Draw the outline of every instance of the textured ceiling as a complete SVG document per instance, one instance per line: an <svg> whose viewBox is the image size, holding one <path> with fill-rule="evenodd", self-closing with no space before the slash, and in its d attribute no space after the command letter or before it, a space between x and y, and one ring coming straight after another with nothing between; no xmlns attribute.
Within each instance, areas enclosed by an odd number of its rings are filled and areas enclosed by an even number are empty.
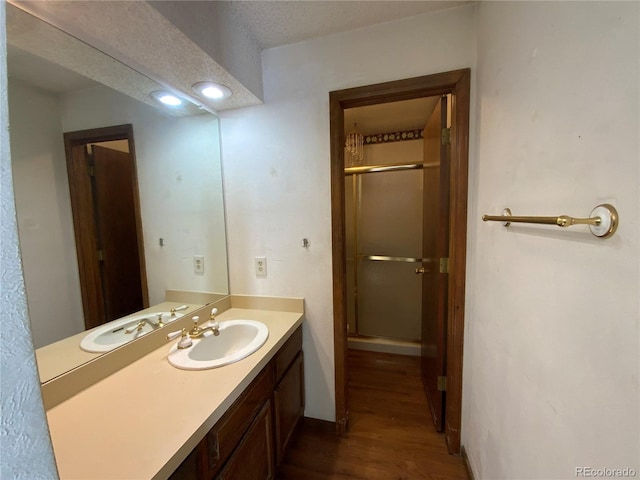
<svg viewBox="0 0 640 480"><path fill-rule="evenodd" d="M62 29L71 28L73 35L97 46L101 51L94 49L58 29L39 21L8 3L7 8L8 43L12 46L9 57L11 74L17 78L33 78L41 82L38 86L61 91L77 82L70 74L52 66L57 64L83 76L104 84L149 104L155 105L148 94L163 84L197 103L208 105L206 100L193 98L192 84L203 79L214 80L230 86L234 93L232 97L207 107L220 110L258 104L260 100L209 55L188 38L185 33L165 18L146 2L135 1L119 2L66 1L47 2L10 0ZM224 2L233 17L263 49L454 7L473 2L463 1L238 1ZM198 113L197 105L189 105L181 112L171 112L178 115ZM182 9L201 7L198 2L174 2ZM113 58L118 58L146 75L141 75ZM202 18L203 23L210 31L212 23L210 19ZM187 27L200 28L200 24L187 22ZM42 59L39 65L28 61ZM192 15L205 10L191 10ZM46 80L56 83L47 87Z"/></svg>
<svg viewBox="0 0 640 480"><path fill-rule="evenodd" d="M7 3L6 14L8 55L7 59L8 73L10 77L19 79L33 86L56 93L64 93L99 83L118 91L172 116L186 116L201 113L197 106L187 103L179 108L168 109L160 107L149 95L151 91L164 89L161 85L98 50L54 27Z"/></svg>
<svg viewBox="0 0 640 480"><path fill-rule="evenodd" d="M257 1L235 0L232 3L235 12L263 49L363 27L471 3L470 1L306 1Z"/></svg>
<svg viewBox="0 0 640 480"><path fill-rule="evenodd" d="M10 0L18 7L82 41L93 46L99 51L140 73L148 79L191 101L196 105L200 105L212 112L227 109L260 104L260 100L210 56L190 40L188 36L168 20L148 3L143 1L62 1ZM204 80L216 81L225 85L233 91L232 97L216 102L200 97L193 93L192 84ZM86 68L91 69L91 65L87 64Z"/></svg>

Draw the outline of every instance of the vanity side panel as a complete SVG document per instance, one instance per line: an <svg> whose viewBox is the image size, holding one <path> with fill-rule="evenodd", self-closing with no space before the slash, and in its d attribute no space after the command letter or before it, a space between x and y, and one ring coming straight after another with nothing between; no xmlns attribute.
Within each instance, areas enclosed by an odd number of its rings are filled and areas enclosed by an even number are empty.
<svg viewBox="0 0 640 480"><path fill-rule="evenodd" d="M276 451L276 464L278 467L284 458L288 445L292 435L304 414L305 399L304 388L304 367L303 352L300 351L293 363L274 392L275 431Z"/></svg>

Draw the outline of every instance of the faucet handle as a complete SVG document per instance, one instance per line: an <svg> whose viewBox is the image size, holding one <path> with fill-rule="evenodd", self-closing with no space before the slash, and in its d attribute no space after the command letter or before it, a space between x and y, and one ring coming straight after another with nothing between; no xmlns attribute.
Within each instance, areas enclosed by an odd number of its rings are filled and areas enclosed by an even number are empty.
<svg viewBox="0 0 640 480"><path fill-rule="evenodd" d="M186 336L186 330L184 327L183 329L168 333L166 336L167 340L173 340L179 336L184 335L182 336Z"/></svg>
<svg viewBox="0 0 640 480"><path fill-rule="evenodd" d="M186 328L182 328L181 330L175 331L167 334L167 339L172 340L181 335L181 338L177 345L177 349L184 349L190 347L193 343L191 338L187 334Z"/></svg>
<svg viewBox="0 0 640 480"><path fill-rule="evenodd" d="M211 321L215 321L215 316L217 315L218 311L218 309L217 308L213 308L211 311L210 318Z"/></svg>
<svg viewBox="0 0 640 480"><path fill-rule="evenodd" d="M193 326L189 332L190 335L196 335L199 333L200 329L199 324L198 326L199 320L199 316L194 316L193 318L192 316Z"/></svg>
<svg viewBox="0 0 640 480"><path fill-rule="evenodd" d="M188 306L186 305L181 305L181 306L173 308L170 309L170 313L172 317L173 317L177 316L175 314L176 312L188 309Z"/></svg>
<svg viewBox="0 0 640 480"><path fill-rule="evenodd" d="M140 320L133 326L128 328L123 332L126 334L130 334L137 330L139 332L143 329L144 325L144 321Z"/></svg>

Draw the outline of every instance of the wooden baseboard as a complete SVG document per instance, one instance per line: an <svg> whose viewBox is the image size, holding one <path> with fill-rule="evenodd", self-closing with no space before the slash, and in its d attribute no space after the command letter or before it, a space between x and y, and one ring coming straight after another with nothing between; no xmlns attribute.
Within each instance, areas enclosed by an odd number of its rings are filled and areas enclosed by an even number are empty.
<svg viewBox="0 0 640 480"><path fill-rule="evenodd" d="M468 479L471 480L475 480L475 478L469 460L464 444L462 447L461 445L461 454L463 461L467 474Z"/></svg>

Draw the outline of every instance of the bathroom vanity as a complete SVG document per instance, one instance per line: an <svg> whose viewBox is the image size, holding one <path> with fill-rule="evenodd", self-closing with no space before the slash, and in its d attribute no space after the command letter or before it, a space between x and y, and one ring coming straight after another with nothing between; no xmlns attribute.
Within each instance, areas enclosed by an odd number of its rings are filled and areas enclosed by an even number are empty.
<svg viewBox="0 0 640 480"><path fill-rule="evenodd" d="M275 477L275 469L283 458L291 435L304 412L304 384L302 338L302 328L298 327L293 334L223 416L202 440L170 478L174 480L199 479L269 479Z"/></svg>
<svg viewBox="0 0 640 480"><path fill-rule="evenodd" d="M241 319L257 320L268 326L269 336L263 346L251 355L235 363L218 368L194 371L175 368L166 359L173 342L166 342L109 376L47 410L47 415L60 478L92 478L179 479L226 478L261 479L274 478L276 465L282 459L292 432L304 412L304 388L302 340L303 300L233 295L219 306L218 321ZM178 328L188 325L193 314L205 318L213 305L208 305L174 322ZM149 334L165 336L166 331Z"/></svg>

